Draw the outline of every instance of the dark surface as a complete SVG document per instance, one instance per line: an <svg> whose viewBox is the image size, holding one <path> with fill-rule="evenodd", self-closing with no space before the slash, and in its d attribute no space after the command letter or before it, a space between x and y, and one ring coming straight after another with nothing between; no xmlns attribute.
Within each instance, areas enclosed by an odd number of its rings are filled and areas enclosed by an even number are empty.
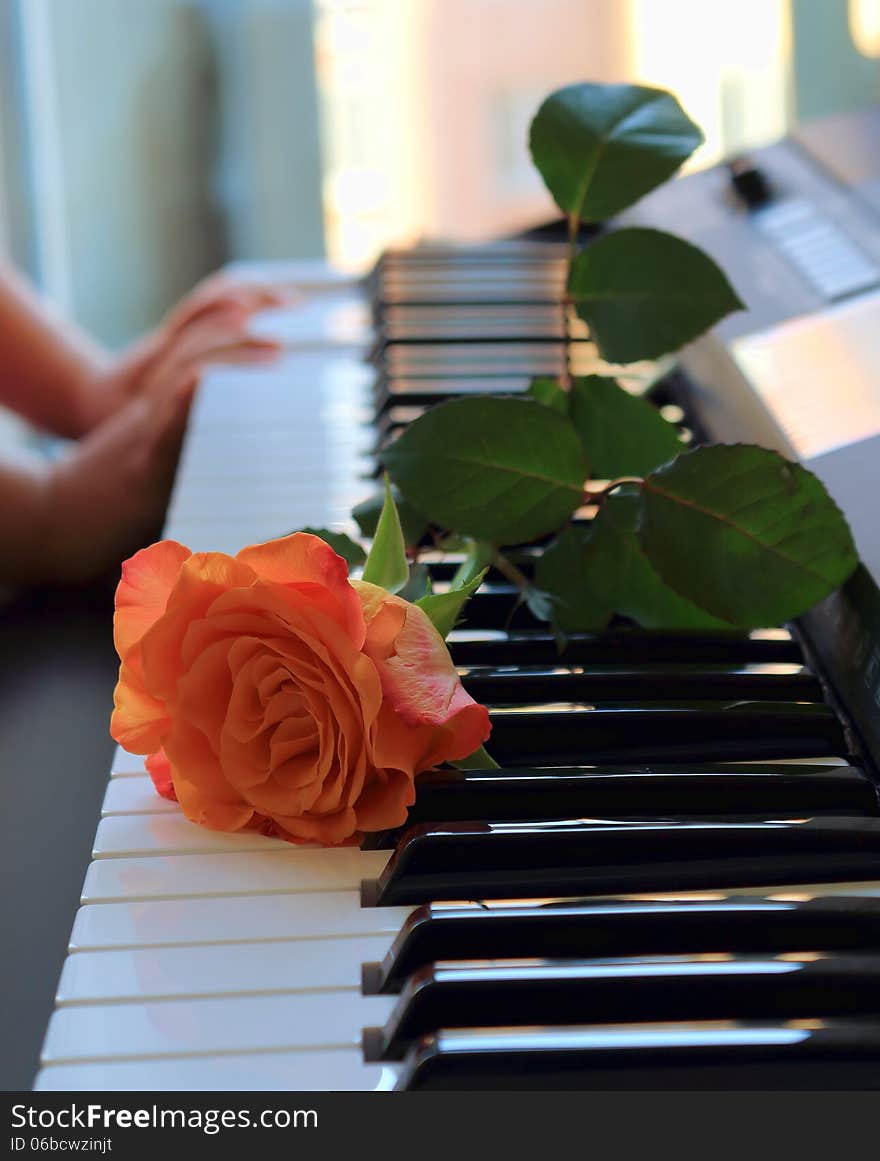
<svg viewBox="0 0 880 1161"><path fill-rule="evenodd" d="M695 955L716 953L765 954L803 949L852 949L880 952L880 899L815 897L792 900L729 897L719 900L636 901L580 900L484 907L477 903L454 906L423 905L409 915L384 962L363 964L362 981L364 994L400 993L409 976L437 962L451 962L548 959L555 961L636 956Z"/></svg>
<svg viewBox="0 0 880 1161"><path fill-rule="evenodd" d="M107 732L117 665L111 637L112 593L107 587L74 594L34 593L0 609L0 776L4 788L0 864L3 882L0 928L3 952L0 962L2 1049L0 1053L0 1088L5 1090L31 1087L89 857L114 746Z"/></svg>
<svg viewBox="0 0 880 1161"><path fill-rule="evenodd" d="M418 824L406 830L379 879L362 882L363 906L393 906L445 900L516 899L716 889L723 887L876 879L880 865L880 819L868 817L816 816L811 818L726 820L681 818L607 819L525 823L450 822L445 824Z"/></svg>

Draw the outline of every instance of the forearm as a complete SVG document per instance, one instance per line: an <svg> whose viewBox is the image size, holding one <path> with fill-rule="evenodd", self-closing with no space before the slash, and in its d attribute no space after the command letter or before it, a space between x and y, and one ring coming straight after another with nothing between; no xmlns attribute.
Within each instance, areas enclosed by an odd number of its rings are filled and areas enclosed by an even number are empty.
<svg viewBox="0 0 880 1161"><path fill-rule="evenodd" d="M95 386L110 364L109 356L83 333L54 314L16 273L7 267L0 267L0 401L39 427L74 439L91 430L102 417L103 405Z"/></svg>
<svg viewBox="0 0 880 1161"><path fill-rule="evenodd" d="M153 435L146 420L147 405L136 402L76 445L68 457L51 465L35 460L0 465L0 585L79 584L101 576L158 533L172 483L182 424Z"/></svg>

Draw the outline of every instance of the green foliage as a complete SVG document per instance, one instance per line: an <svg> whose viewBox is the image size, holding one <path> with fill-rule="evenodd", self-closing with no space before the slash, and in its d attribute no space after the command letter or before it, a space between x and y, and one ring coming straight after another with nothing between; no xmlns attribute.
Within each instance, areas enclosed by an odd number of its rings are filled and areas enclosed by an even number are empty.
<svg viewBox="0 0 880 1161"><path fill-rule="evenodd" d="M569 396L557 379L549 377L538 377L533 379L528 389L528 393L535 401L552 408L567 416L569 409Z"/></svg>
<svg viewBox="0 0 880 1161"><path fill-rule="evenodd" d="M518 602L552 625L559 643L569 632L600 632L617 613L651 629L710 629L778 624L803 612L847 578L858 562L851 532L821 483L805 469L761 448L716 446L684 452L676 431L646 400L630 395L613 379L594 376L563 384L548 376L534 379L524 397L470 396L432 407L380 456L396 487L359 505L354 514L364 535L374 538L363 576L417 602L446 637L492 561L519 586ZM670 93L639 86L584 85L562 88L544 101L531 126L530 145L535 163L573 230L579 221L602 221L624 209L672 175L703 138ZM568 296L606 362L626 364L674 352L743 304L710 256L681 239L654 229L626 228L601 236L569 262ZM448 593L433 594L424 566L407 567L404 545L416 546L430 527L447 534L439 546L466 554ZM590 472L596 478L639 477L640 486L619 485L603 500L598 516L588 528L570 524ZM534 581L526 579L499 547L528 543L554 533L557 538L537 560ZM363 561L363 552L347 536L317 531L352 562ZM483 748L457 766L495 765Z"/></svg>
<svg viewBox="0 0 880 1161"><path fill-rule="evenodd" d="M405 585L398 592L399 597L414 603L418 601L432 592L432 582L428 567L422 563L416 563L409 566L409 577Z"/></svg>
<svg viewBox="0 0 880 1161"><path fill-rule="evenodd" d="M848 524L820 481L803 466L788 461L773 451L745 445L717 445L694 449L648 476L643 483L639 541L654 567L670 586L717 616L742 627L772 625L801 614L846 580L857 564L857 554Z"/></svg>
<svg viewBox="0 0 880 1161"><path fill-rule="evenodd" d="M551 613L556 626L565 633L601 631L607 624L615 609L613 587L612 583L605 583L601 575L595 575L588 562L588 550L591 540L590 531L581 528L569 527L562 531L552 545L547 548L537 562L535 575L537 583L543 591L553 593L557 599Z"/></svg>
<svg viewBox="0 0 880 1161"><path fill-rule="evenodd" d="M701 130L687 117L675 97L664 90L634 85L576 84L555 91L543 102L531 125L529 142L533 160L558 206L569 217L579 221L601 222L615 215L670 177L704 139Z"/></svg>
<svg viewBox="0 0 880 1161"><path fill-rule="evenodd" d="M301 531L316 536L324 541L339 555L345 559L350 568L364 564L368 556L364 548L345 534L326 529L322 529L310 527L304 527Z"/></svg>
<svg viewBox="0 0 880 1161"><path fill-rule="evenodd" d="M675 427L664 419L656 408L646 401L627 392L612 379L598 376L575 379L572 385L570 411L572 420L584 444L595 477L608 480L625 475L643 475L678 455L683 449Z"/></svg>
<svg viewBox="0 0 880 1161"><path fill-rule="evenodd" d="M429 618L442 636L446 638L458 621L464 607L469 599L477 590L485 578L486 569L458 588L452 588L444 593L430 593L416 602Z"/></svg>
<svg viewBox="0 0 880 1161"><path fill-rule="evenodd" d="M557 411L523 398L489 396L457 399L432 408L408 427L404 434L381 454L382 461L405 496L435 524L497 545L531 541L560 527L581 503L588 467L583 447L571 423Z"/></svg>
<svg viewBox="0 0 880 1161"><path fill-rule="evenodd" d="M560 626L566 631L596 632L604 628L614 612L626 616L646 628L675 630L684 629L729 627L666 585L641 550L636 534L640 503L638 493L630 490L608 497L590 529L569 529L562 534L538 564L537 581L560 598L556 613Z"/></svg>
<svg viewBox="0 0 880 1161"><path fill-rule="evenodd" d="M603 358L612 363L626 363L655 358L690 342L729 313L742 308L742 303L715 262L698 248L670 234L647 228L626 228L604 235L589 245L572 263L567 287L578 315L586 322Z"/></svg>
<svg viewBox="0 0 880 1161"><path fill-rule="evenodd" d="M488 568L492 561L494 554L493 546L484 542L467 539L466 543L467 549L464 559L457 569L452 579L451 586L454 589L462 588L471 581L474 577Z"/></svg>
<svg viewBox="0 0 880 1161"><path fill-rule="evenodd" d="M406 545L411 548L417 546L429 528L427 519L404 498L398 489L392 486L392 493L398 512ZM371 538L375 536L378 523L385 501L385 493L382 489L353 508L352 515L364 537Z"/></svg>
<svg viewBox="0 0 880 1161"><path fill-rule="evenodd" d="M370 551L363 569L363 580L382 587L392 593L397 593L408 584L410 576L400 520L387 477L385 481L385 500Z"/></svg>
<svg viewBox="0 0 880 1161"><path fill-rule="evenodd" d="M495 769L499 768L499 764L495 761L487 751L483 745L478 750L466 758L457 760L452 760L447 764L460 769Z"/></svg>

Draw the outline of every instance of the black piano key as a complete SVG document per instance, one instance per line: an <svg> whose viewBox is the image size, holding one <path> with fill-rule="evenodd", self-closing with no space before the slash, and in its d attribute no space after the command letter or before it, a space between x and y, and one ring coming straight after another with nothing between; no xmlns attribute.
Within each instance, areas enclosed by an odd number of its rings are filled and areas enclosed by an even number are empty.
<svg viewBox="0 0 880 1161"><path fill-rule="evenodd" d="M556 960L633 956L860 949L880 951L880 898L815 897L803 899L731 897L721 899L555 901L513 905L424 905L410 913L383 962L362 965L364 994L397 993L408 976L436 961L523 959L538 956Z"/></svg>
<svg viewBox="0 0 880 1161"><path fill-rule="evenodd" d="M500 765L566 765L583 763L619 762L724 761L847 755L847 746L840 722L828 704L735 700L706 702L605 702L489 707L493 729L487 747Z"/></svg>
<svg viewBox="0 0 880 1161"><path fill-rule="evenodd" d="M518 702L632 699L639 700L703 699L716 700L727 698L806 701L823 701L822 685L808 669L798 664L736 664L717 666L695 663L628 666L621 665L557 666L460 667L459 672L466 689L477 701L499 705Z"/></svg>
<svg viewBox="0 0 880 1161"><path fill-rule="evenodd" d="M434 378L445 373L470 377L493 375L502 376L531 375L560 375L564 369L566 346L560 341L536 342L470 343L426 343L415 345L394 345L384 350L377 366L381 373L393 377L419 377ZM577 359L577 351L572 352L569 346L569 352L573 359Z"/></svg>
<svg viewBox="0 0 880 1161"><path fill-rule="evenodd" d="M399 1072L395 1087L399 1091L572 1090L851 1090L880 1088L880 1022L851 1019L788 1021L776 1020L762 1022L653 1024L647 1027L512 1029L472 1031L441 1030L414 1043Z"/></svg>
<svg viewBox="0 0 880 1161"><path fill-rule="evenodd" d="M435 827L422 823L406 830L379 879L362 883L362 902L365 906L415 904L440 900L467 900L615 894L880 878L880 818L819 816L808 818L757 820L586 820L537 823L449 823Z"/></svg>
<svg viewBox="0 0 880 1161"><path fill-rule="evenodd" d="M562 653L550 632L484 632L456 628L448 638L452 658L457 665L553 665L561 662L585 665L603 663L628 664L705 661L727 663L804 662L800 646L786 630L767 630L746 634L736 631L707 633L702 631L675 632L627 629L592 635L575 634L570 636Z"/></svg>
<svg viewBox="0 0 880 1161"><path fill-rule="evenodd" d="M434 378L384 377L377 382L375 389L376 404L379 409L394 406L418 406L425 407L466 395L503 394L520 394L528 389L531 378L527 375L467 377L446 375Z"/></svg>
<svg viewBox="0 0 880 1161"><path fill-rule="evenodd" d="M444 555L436 556L430 552L420 554L420 561L426 564L434 584L439 590L439 585L452 580L464 558L459 555ZM520 571L529 578L533 577L536 557L534 553L527 551L509 554ZM488 577L491 583L496 585L506 583L503 577L490 565Z"/></svg>
<svg viewBox="0 0 880 1161"><path fill-rule="evenodd" d="M468 280L447 280L441 277L387 279L377 291L374 300L374 312L381 313L383 307L402 305L411 307L454 306L458 308L519 306L538 307L559 303L563 289L563 280L558 277L541 278L534 275L529 279L516 284L502 278L479 277Z"/></svg>
<svg viewBox="0 0 880 1161"><path fill-rule="evenodd" d="M532 344L549 343L558 344L563 341L562 325L557 311L557 318L544 321L537 310L532 317L520 317L467 320L467 312L460 312L460 320L455 326L446 321L406 323L386 321L378 334L368 356L373 360L387 358L392 348L415 347L443 342L450 345L457 344L525 343ZM582 337L572 336L571 342L584 342Z"/></svg>
<svg viewBox="0 0 880 1161"><path fill-rule="evenodd" d="M880 956L871 954L798 952L771 956L694 956L634 957L618 960L546 961L458 964L439 963L419 970L406 982L384 1028L365 1030L365 1057L369 1060L399 1060L418 1037L443 1029L721 1019L749 1020L871 1015L880 1019Z"/></svg>
<svg viewBox="0 0 880 1161"><path fill-rule="evenodd" d="M875 787L860 769L845 765L799 764L706 764L701 766L504 768L485 770L433 769L418 776L416 801L409 809L406 825L455 821L535 821L577 817L678 816L784 816L794 813L878 814L878 801ZM365 849L389 849L395 845L405 827L368 836Z"/></svg>

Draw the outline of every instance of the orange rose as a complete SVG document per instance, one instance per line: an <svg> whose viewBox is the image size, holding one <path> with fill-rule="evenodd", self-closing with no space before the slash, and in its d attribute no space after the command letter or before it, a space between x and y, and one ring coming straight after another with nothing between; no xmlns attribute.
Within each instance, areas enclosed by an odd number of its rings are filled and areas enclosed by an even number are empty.
<svg viewBox="0 0 880 1161"><path fill-rule="evenodd" d="M128 751L150 755L147 764L159 792L177 799L189 819L218 830L258 829L296 842L353 843L363 833L400 825L415 797L414 775L438 762L466 757L484 742L490 731L488 712L463 690L442 638L420 608L373 585L349 580L345 561L317 536L300 533L244 549L235 558L219 553L193 553L171 540L143 549L125 563L116 596L114 638L121 662L110 733Z"/></svg>

